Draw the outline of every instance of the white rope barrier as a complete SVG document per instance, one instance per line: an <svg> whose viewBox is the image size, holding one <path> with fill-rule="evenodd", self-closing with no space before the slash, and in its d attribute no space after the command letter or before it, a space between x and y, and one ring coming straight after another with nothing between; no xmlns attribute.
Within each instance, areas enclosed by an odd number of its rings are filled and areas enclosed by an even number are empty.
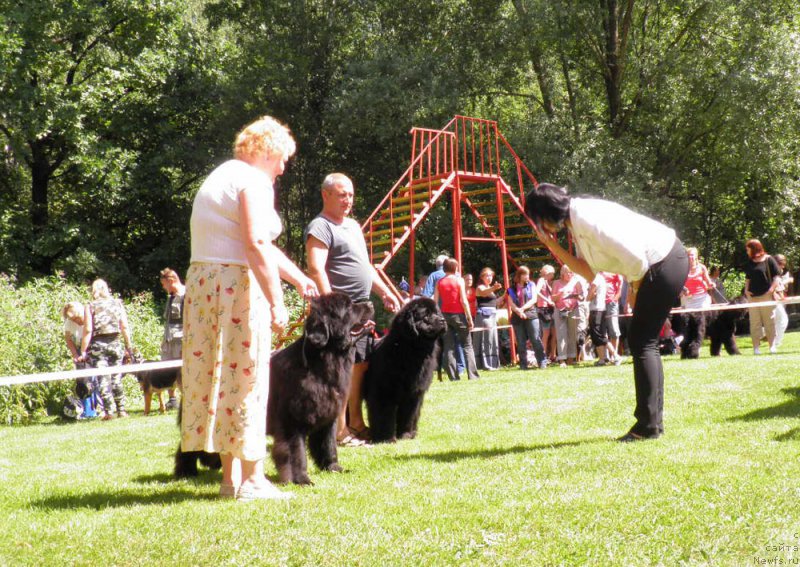
<svg viewBox="0 0 800 567"><path fill-rule="evenodd" d="M125 374L143 371L156 370L171 368L179 368L183 365L181 360L170 360L97 368L90 368L67 371L61 371L0 377L0 387L7 386L46 382L116 374ZM671 310L673 314L722 311L781 305L800 304L800 296L791 296L779 301L772 301L736 304L715 304L709 307L690 309L678 308ZM477 332L493 329L485 327L475 327L470 332ZM494 327L494 329L509 329L512 325L502 325ZM632 314L620 314L619 317L630 317Z"/></svg>
<svg viewBox="0 0 800 567"><path fill-rule="evenodd" d="M671 311L671 314L723 311L741 309L747 309L761 307L768 307L772 306L796 304L800 303L800 296L791 296L779 301L770 301L735 304L713 304L709 307L697 308L676 308ZM632 313L619 314L619 317L631 317Z"/></svg>
<svg viewBox="0 0 800 567"><path fill-rule="evenodd" d="M183 365L181 360L170 360L166 361L151 362L96 368L90 368L74 370L0 377L0 387L5 386L56 381L106 375L134 373L136 372L172 368L179 368Z"/></svg>

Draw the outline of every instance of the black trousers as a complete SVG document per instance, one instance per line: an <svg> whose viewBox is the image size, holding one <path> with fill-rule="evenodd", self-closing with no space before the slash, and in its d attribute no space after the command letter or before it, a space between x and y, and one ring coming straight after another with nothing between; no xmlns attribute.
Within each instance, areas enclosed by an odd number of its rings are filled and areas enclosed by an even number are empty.
<svg viewBox="0 0 800 567"><path fill-rule="evenodd" d="M688 260L684 246L677 240L670 253L661 261L651 266L645 275L639 288L628 332L629 349L633 361L636 396L636 406L634 414L637 420L630 432L647 437L657 436L663 432L664 373L658 346L659 332L671 309L675 304L688 274Z"/></svg>

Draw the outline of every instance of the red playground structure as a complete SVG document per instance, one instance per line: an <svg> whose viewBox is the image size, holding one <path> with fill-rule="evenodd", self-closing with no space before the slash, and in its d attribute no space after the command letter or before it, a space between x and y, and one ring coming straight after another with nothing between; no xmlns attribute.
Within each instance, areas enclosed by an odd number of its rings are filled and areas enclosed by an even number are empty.
<svg viewBox="0 0 800 567"><path fill-rule="evenodd" d="M535 235L532 221L524 214L524 197L527 191L536 187L539 183L500 132L495 121L456 115L442 129L411 128L412 146L410 166L362 225L371 261L384 281L398 293L385 268L408 245L408 280L413 285L415 278L416 231L437 204L450 202L452 216L453 240L453 257L462 265L462 250L471 243L491 243L497 247L504 283L510 284L509 270L532 262L552 260L552 256L539 242ZM514 179L512 185L506 179Z"/></svg>
<svg viewBox="0 0 800 567"><path fill-rule="evenodd" d="M524 199L526 192L538 186L537 180L498 130L496 121L456 115L442 129L412 128L411 164L362 225L371 261L380 276L399 298L400 294L386 268L393 259L408 246L408 280L413 287L415 280L416 232L437 204L450 204L453 230L453 257L462 265L462 248L471 243L490 243L496 247L504 284L510 285L509 271L525 264L554 259L536 238L532 221L524 214ZM294 336L302 325L302 318L291 324L277 342L278 347ZM505 179L514 179L513 186Z"/></svg>

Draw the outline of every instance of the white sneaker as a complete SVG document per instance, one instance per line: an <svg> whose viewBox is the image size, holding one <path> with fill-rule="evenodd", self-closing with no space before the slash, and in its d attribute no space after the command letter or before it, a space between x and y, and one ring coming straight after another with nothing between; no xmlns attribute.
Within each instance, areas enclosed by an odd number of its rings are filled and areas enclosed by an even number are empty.
<svg viewBox="0 0 800 567"><path fill-rule="evenodd" d="M754 355L760 355L760 349L757 347L755 347L753 351Z"/></svg>
<svg viewBox="0 0 800 567"><path fill-rule="evenodd" d="M290 492L282 492L271 483L267 483L259 485L254 485L251 483L245 483L240 486L236 495L237 502L249 502L255 500L284 500L293 498L294 494Z"/></svg>
<svg viewBox="0 0 800 567"><path fill-rule="evenodd" d="M775 346L771 346L769 350L770 354L776 354L777 352L777 347Z"/></svg>

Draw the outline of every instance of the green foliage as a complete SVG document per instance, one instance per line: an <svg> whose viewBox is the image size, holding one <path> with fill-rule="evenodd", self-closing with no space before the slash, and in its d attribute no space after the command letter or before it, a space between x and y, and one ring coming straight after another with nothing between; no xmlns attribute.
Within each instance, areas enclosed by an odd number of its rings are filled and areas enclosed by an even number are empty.
<svg viewBox="0 0 800 567"><path fill-rule="evenodd" d="M143 417L134 405L131 419L58 425L50 421L29 426L0 428L0 470L5 488L0 494L0 515L10 520L0 524L0 563L18 565L158 564L181 565L390 565L394 566L577 565L602 566L657 565L755 565L775 556L791 565L797 538L797 455L800 444L800 394L795 373L800 357L800 333L787 334L782 355L751 357L747 339L741 340L744 356L682 360L677 356L666 357L665 435L660 440L621 445L613 440L631 426L634 400L631 363L609 368L584 367L528 372L507 369L483 375L478 381L435 382L424 401L418 438L370 448L342 448L338 455L346 473L325 473L309 465L314 486L284 488L295 495L290 502L263 501L246 504L217 499L220 472L202 471L197 480L172 480L173 453L179 438L173 415ZM265 473L274 479L276 469L268 459Z"/></svg>
<svg viewBox="0 0 800 567"><path fill-rule="evenodd" d="M85 304L88 300L88 289L77 286L57 277L33 279L21 285L6 276L0 276L0 311L5 315L0 320L0 375L21 375L74 369L64 338L61 310L68 301L79 301ZM48 415L59 415L66 394L74 387L74 381L55 381L21 386L0 387L0 422L5 424L25 422ZM163 327L160 318L161 311L149 293L143 293L125 300L134 345L147 357L158 358ZM138 388L129 379L126 383L126 393L129 397L138 398Z"/></svg>
<svg viewBox="0 0 800 567"><path fill-rule="evenodd" d="M410 126L442 127L454 113L497 119L502 131L539 180L568 184L576 191L617 200L676 228L683 241L698 247L702 257L730 272L743 263L742 241L758 236L770 252L784 252L794 265L800 257L800 147L798 7L783 0L623 2L576 0L410 0L402 3L377 0L243 2L231 0L29 3L0 0L0 148L0 269L21 278L63 270L71 281L84 281L101 272L118 291L157 290L154 274L166 264L184 272L189 256L188 225L193 194L206 173L228 156L236 130L256 117L269 113L287 122L298 140L298 153L278 183L277 204L286 228L278 243L301 264L304 253L302 230L320 208L319 184L326 173L343 170L356 181L355 217L366 217L408 165ZM448 223L434 222L421 229L417 242L421 258L452 248ZM496 264L492 251L473 250L475 264Z"/></svg>

